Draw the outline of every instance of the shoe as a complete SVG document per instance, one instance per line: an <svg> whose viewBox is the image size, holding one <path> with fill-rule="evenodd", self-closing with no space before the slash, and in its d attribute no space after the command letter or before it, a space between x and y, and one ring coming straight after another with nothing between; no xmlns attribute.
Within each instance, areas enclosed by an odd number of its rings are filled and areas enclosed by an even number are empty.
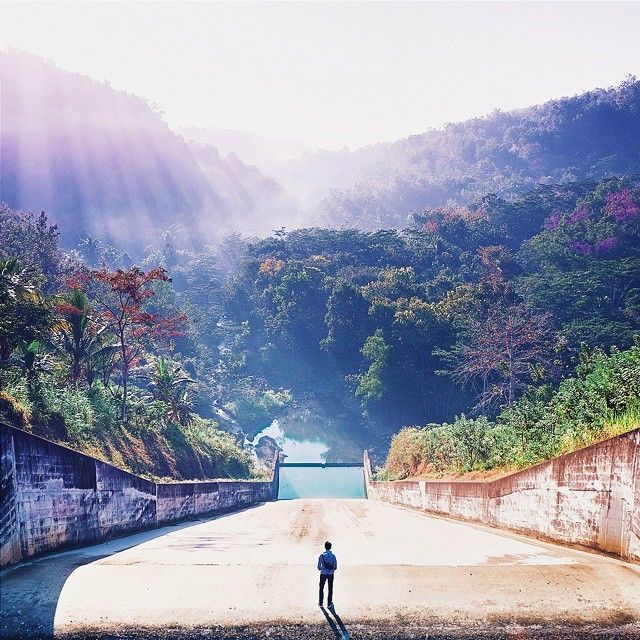
<svg viewBox="0 0 640 640"><path fill-rule="evenodd" d="M333 608L334 606L334 604L332 603L328 603L328 608Z"/></svg>
<svg viewBox="0 0 640 640"><path fill-rule="evenodd" d="M319 602L318 605L319 607L323 607L323 603L321 602Z"/></svg>

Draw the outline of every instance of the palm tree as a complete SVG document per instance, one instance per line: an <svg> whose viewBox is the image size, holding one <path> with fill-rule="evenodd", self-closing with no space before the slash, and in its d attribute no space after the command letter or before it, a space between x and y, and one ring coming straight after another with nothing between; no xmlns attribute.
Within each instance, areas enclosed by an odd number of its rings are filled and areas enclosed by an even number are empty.
<svg viewBox="0 0 640 640"><path fill-rule="evenodd" d="M150 376L149 388L155 399L164 403L168 409L167 413L169 418L178 422L183 425L189 423L192 405L189 387L196 382L188 377L179 364L170 363L163 357L159 357L155 362L154 368Z"/></svg>
<svg viewBox="0 0 640 640"><path fill-rule="evenodd" d="M103 340L104 326L98 325L92 318L90 306L86 294L78 289L74 289L71 293L62 298L57 307L60 320L55 327L54 336L54 343L57 348L70 362L70 377L73 383L77 385L85 373L89 383L93 378L93 366L98 359L115 349L117 345L104 345Z"/></svg>

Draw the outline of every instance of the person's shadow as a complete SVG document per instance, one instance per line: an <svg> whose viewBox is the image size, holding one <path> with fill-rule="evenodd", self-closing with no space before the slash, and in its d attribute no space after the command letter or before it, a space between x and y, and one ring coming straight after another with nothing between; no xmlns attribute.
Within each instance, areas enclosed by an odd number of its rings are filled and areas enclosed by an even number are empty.
<svg viewBox="0 0 640 640"><path fill-rule="evenodd" d="M348 631L339 616L335 610L335 606L331 604L328 608L332 615L332 617L324 606L320 607L328 623L337 639L345 640L349 640L350 638Z"/></svg>

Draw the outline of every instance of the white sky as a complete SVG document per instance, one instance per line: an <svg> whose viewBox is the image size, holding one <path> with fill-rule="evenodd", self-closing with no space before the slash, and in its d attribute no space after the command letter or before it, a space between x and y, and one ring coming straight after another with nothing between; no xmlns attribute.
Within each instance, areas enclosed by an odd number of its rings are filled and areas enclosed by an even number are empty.
<svg viewBox="0 0 640 640"><path fill-rule="evenodd" d="M242 129L277 138L300 141L316 147L337 148L400 138L436 126L491 112L526 106L599 86L618 84L628 74L640 75L640 2L538 3L397 3L207 3L106 2L38 3L0 1L1 45L30 51L54 60L62 68L86 74L159 103L169 124Z"/></svg>

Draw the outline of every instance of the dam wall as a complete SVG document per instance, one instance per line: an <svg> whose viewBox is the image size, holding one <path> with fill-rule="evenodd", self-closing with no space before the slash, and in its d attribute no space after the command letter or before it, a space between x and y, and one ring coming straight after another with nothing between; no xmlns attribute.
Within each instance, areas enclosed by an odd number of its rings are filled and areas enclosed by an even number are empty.
<svg viewBox="0 0 640 640"><path fill-rule="evenodd" d="M365 451L365 482L369 498L411 507L435 514L507 529L551 541L597 549L630 561L640 562L640 428L492 481L449 481L425 480L373 481L368 455Z"/></svg>
<svg viewBox="0 0 640 640"><path fill-rule="evenodd" d="M0 425L1 458L0 463L0 567L40 554L64 548L95 543L102 540L192 518L226 512L277 499L278 485L277 460L272 481L231 481L168 483L156 483L127 472L102 461L12 427Z"/></svg>

